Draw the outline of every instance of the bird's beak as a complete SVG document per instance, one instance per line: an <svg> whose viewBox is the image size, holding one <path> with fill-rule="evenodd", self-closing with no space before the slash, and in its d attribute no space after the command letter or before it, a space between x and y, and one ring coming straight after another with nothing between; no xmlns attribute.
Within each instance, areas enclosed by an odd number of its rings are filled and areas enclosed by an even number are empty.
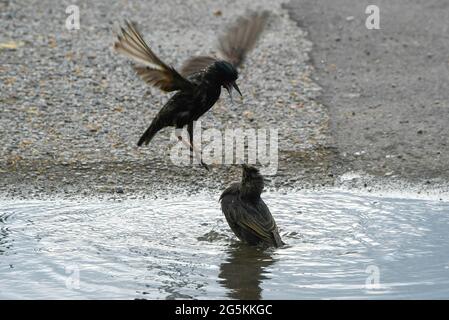
<svg viewBox="0 0 449 320"><path fill-rule="evenodd" d="M237 82L233 82L232 85L234 89L238 92L241 97L243 97L241 92L237 84L235 83Z"/></svg>
<svg viewBox="0 0 449 320"><path fill-rule="evenodd" d="M231 103L233 103L232 90L233 87L240 95L242 98L242 96L241 92L239 88L235 82L232 82L232 83L225 85L225 87L227 90L229 94L231 101Z"/></svg>

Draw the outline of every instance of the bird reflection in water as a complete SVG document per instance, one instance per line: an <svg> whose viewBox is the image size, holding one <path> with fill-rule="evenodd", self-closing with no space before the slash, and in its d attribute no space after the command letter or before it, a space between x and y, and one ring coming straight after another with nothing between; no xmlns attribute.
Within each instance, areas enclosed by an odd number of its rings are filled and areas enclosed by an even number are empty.
<svg viewBox="0 0 449 320"><path fill-rule="evenodd" d="M228 251L229 256L220 266L220 272L218 276L220 278L219 283L228 289L227 297L234 299L257 300L262 298L262 291L261 284L264 280L269 279L266 269L276 261L272 256L274 249L264 249L249 246L243 243L238 243L231 245Z"/></svg>

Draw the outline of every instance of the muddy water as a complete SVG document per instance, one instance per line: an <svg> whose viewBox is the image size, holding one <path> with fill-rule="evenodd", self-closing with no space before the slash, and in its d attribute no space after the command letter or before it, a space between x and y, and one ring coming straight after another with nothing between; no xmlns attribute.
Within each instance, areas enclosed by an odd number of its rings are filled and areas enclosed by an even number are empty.
<svg viewBox="0 0 449 320"><path fill-rule="evenodd" d="M223 298L284 299L317 298L449 298L449 202L406 198L386 198L358 195L342 192L328 191L315 193L293 192L287 193L265 193L264 197L280 227L283 239L288 245L284 248L261 251L242 245L233 237L219 208L216 195L176 196L147 200L108 201L104 200L68 201L14 201L4 200L0 202L0 298L126 298L171 299L182 298L209 299Z"/></svg>

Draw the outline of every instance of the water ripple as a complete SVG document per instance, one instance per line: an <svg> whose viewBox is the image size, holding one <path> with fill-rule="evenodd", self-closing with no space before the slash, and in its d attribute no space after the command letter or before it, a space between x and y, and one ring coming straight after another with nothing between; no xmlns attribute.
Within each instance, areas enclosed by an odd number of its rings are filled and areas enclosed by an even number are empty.
<svg viewBox="0 0 449 320"><path fill-rule="evenodd" d="M229 230L216 199L206 195L194 197L176 196L153 200L101 201L0 201L0 298L148 298L152 299L207 298L251 299L346 298L446 298L449 294L449 232L449 204L445 202L410 199L384 198L329 191L320 193L294 192L286 194L268 193L263 195L279 225L281 235L287 244L284 248L263 251L240 244Z"/></svg>

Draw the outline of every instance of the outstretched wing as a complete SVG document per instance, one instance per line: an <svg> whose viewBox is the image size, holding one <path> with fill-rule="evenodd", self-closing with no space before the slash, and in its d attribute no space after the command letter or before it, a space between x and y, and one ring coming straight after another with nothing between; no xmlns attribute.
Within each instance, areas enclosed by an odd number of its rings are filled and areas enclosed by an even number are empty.
<svg viewBox="0 0 449 320"><path fill-rule="evenodd" d="M217 60L215 57L209 56L194 56L185 61L180 70L181 74L185 77L187 77L198 72L202 71Z"/></svg>
<svg viewBox="0 0 449 320"><path fill-rule="evenodd" d="M242 64L248 53L255 45L266 25L269 15L268 11L263 11L261 12L253 12L246 16L238 18L235 24L230 27L225 34L219 38L218 50L221 57L231 63L236 67L238 67Z"/></svg>
<svg viewBox="0 0 449 320"><path fill-rule="evenodd" d="M244 17L238 18L235 24L230 27L225 34L219 37L218 52L220 58L231 63L236 67L239 67L243 62L247 54L255 45L266 25L269 15L268 11L263 11L261 12L254 12ZM185 61L181 69L181 74L186 77L205 69L211 64L219 59L211 56L194 56Z"/></svg>
<svg viewBox="0 0 449 320"><path fill-rule="evenodd" d="M142 36L134 23L126 21L125 26L121 28L118 38L114 45L114 49L118 52L132 59L140 65L134 66L134 68L139 76L147 83L160 89L167 92L179 90L189 90L193 87L192 83L178 73L173 67L169 66L157 57L145 42Z"/></svg>

